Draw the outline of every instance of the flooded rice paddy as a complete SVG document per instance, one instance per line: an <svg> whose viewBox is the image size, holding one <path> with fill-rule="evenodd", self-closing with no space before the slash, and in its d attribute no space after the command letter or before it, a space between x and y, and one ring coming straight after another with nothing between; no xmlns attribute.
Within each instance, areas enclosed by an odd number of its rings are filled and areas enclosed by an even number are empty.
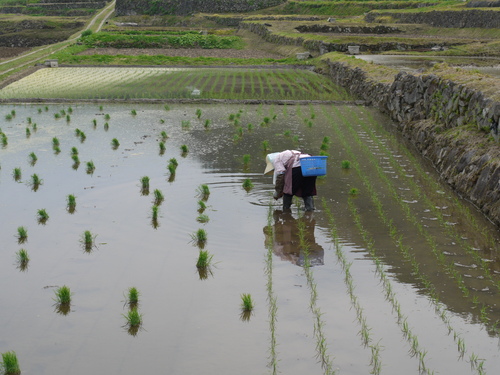
<svg viewBox="0 0 500 375"><path fill-rule="evenodd" d="M147 105L49 104L1 106L2 128L6 141L0 151L0 234L2 241L0 256L1 308L0 352L16 351L23 374L52 375L164 373L173 374L392 374L494 374L500 364L498 334L500 273L497 230L437 180L436 175L392 134L389 120L371 108L335 105L272 106L204 105ZM329 156L327 177L318 179L317 210L310 216L294 205L291 215L281 212L280 202L272 201L272 177L263 176L265 153L292 148ZM143 322L136 330L127 325L127 291L133 286L139 291L138 311ZM68 309L61 309L54 299L57 288L67 285L73 295ZM213 256L211 267L202 272L196 265L201 248ZM242 314L241 294L251 294L255 306L250 314ZM153 218L154 190L162 191L157 221ZM26 249L30 260L22 265L15 256L20 249ZM204 229L208 238L203 244L192 239L197 230ZM83 235L88 230L95 242L86 248ZM173 157L179 164L173 176L167 167ZM18 227L27 229L27 242L19 241ZM149 192L141 188L140 178L150 177ZM67 206L68 194L77 198L74 211ZM203 198L198 190L205 183L211 192ZM161 132L166 132L164 153L160 151ZM44 222L37 215L44 208L50 217ZM43 181L37 186L32 183L35 173ZM207 206L200 220L200 200ZM16 168L22 173L17 182L13 175ZM254 188L242 188L248 178ZM76 147L79 164L71 156ZM86 170L91 160L96 169Z"/></svg>

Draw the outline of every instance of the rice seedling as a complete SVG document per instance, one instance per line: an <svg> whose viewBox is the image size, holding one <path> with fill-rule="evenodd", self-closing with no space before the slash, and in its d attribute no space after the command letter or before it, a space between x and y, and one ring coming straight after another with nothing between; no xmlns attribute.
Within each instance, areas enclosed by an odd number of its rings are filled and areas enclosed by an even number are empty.
<svg viewBox="0 0 500 375"><path fill-rule="evenodd" d="M263 119L263 123L266 125L268 125L270 122L270 118L268 117L264 117Z"/></svg>
<svg viewBox="0 0 500 375"><path fill-rule="evenodd" d="M66 305L70 304L71 302L71 298L72 294L70 288L65 285L55 290L55 300L57 304Z"/></svg>
<svg viewBox="0 0 500 375"><path fill-rule="evenodd" d="M140 292L134 287L132 287L128 289L127 298L127 303L129 304L130 308L134 308L135 307L138 305L139 301Z"/></svg>
<svg viewBox="0 0 500 375"><path fill-rule="evenodd" d="M351 167L351 162L348 160L343 160L341 163L342 170L343 169L350 169Z"/></svg>
<svg viewBox="0 0 500 375"><path fill-rule="evenodd" d="M43 181L37 174L33 174L31 177L31 184L32 190L37 191L39 187L43 182Z"/></svg>
<svg viewBox="0 0 500 375"><path fill-rule="evenodd" d="M199 197L204 201L206 201L208 198L210 194L210 190L208 185L206 184L202 184L198 186L197 191Z"/></svg>
<svg viewBox="0 0 500 375"><path fill-rule="evenodd" d="M205 202L203 200L199 200L198 203L198 211L200 214L204 212L205 211L207 207Z"/></svg>
<svg viewBox="0 0 500 375"><path fill-rule="evenodd" d="M75 135L78 137L80 137L81 133L81 130L78 128L76 128L75 131Z"/></svg>
<svg viewBox="0 0 500 375"><path fill-rule="evenodd" d="M159 143L159 151L160 155L163 155L165 153L166 149L165 142L161 141Z"/></svg>
<svg viewBox="0 0 500 375"><path fill-rule="evenodd" d="M169 164L170 164L176 167L177 169L178 165L178 162L176 158L172 158L169 160Z"/></svg>
<svg viewBox="0 0 500 375"><path fill-rule="evenodd" d="M139 313L137 307L132 307L127 313L127 314L122 315L124 316L126 320L126 324L131 328L138 328L142 323L142 314ZM138 332L136 331L128 331L131 333L135 334Z"/></svg>
<svg viewBox="0 0 500 375"><path fill-rule="evenodd" d="M349 191L349 195L353 196L357 196L359 194L359 190L356 188L351 188Z"/></svg>
<svg viewBox="0 0 500 375"><path fill-rule="evenodd" d="M28 252L24 249L20 249L16 254L16 259L18 264L20 268L24 269L23 270L27 268L28 263L30 259Z"/></svg>
<svg viewBox="0 0 500 375"><path fill-rule="evenodd" d="M167 167L169 171L171 177L175 175L176 171L176 167L177 168L174 164L170 163L169 163Z"/></svg>
<svg viewBox="0 0 500 375"><path fill-rule="evenodd" d="M37 130L37 123L33 123L32 126L33 131L36 132Z"/></svg>
<svg viewBox="0 0 500 375"><path fill-rule="evenodd" d="M46 105L44 109L46 110L44 111L46 111L50 110L49 109L48 105L47 107Z"/></svg>
<svg viewBox="0 0 500 375"><path fill-rule="evenodd" d="M209 129L211 124L211 120L210 119L206 119L204 122L204 127L205 129Z"/></svg>
<svg viewBox="0 0 500 375"><path fill-rule="evenodd" d="M64 116L66 115L66 112L63 108L61 111L60 109L60 113L63 117Z"/></svg>
<svg viewBox="0 0 500 375"><path fill-rule="evenodd" d="M86 134L82 131L81 130L79 135L80 139L80 142L83 143L86 139Z"/></svg>
<svg viewBox="0 0 500 375"><path fill-rule="evenodd" d="M71 114L73 113L73 110L71 106L69 107L68 108L67 112Z"/></svg>
<svg viewBox="0 0 500 375"><path fill-rule="evenodd" d="M157 205L153 205L152 208L152 219L153 223L157 223L159 215L159 206Z"/></svg>
<svg viewBox="0 0 500 375"><path fill-rule="evenodd" d="M249 123L247 125L247 129L248 131L252 131L254 127L253 124Z"/></svg>
<svg viewBox="0 0 500 375"><path fill-rule="evenodd" d="M93 162L94 161L90 161L86 162L86 173L92 175L95 170L95 166Z"/></svg>
<svg viewBox="0 0 500 375"><path fill-rule="evenodd" d="M60 146L60 142L58 138L57 137L53 137L52 142L52 146L55 147Z"/></svg>
<svg viewBox="0 0 500 375"><path fill-rule="evenodd" d="M15 110L11 110L11 114L14 118L16 115L16 111Z"/></svg>
<svg viewBox="0 0 500 375"><path fill-rule="evenodd" d="M149 195L150 182L150 178L148 176L144 176L140 178L141 188L141 194L144 195Z"/></svg>
<svg viewBox="0 0 500 375"><path fill-rule="evenodd" d="M68 212L72 214L75 210L76 208L76 198L74 195L70 194L67 197L67 208Z"/></svg>
<svg viewBox="0 0 500 375"><path fill-rule="evenodd" d="M70 152L72 156L77 155L79 154L78 149L76 147L72 147Z"/></svg>
<svg viewBox="0 0 500 375"><path fill-rule="evenodd" d="M115 138L113 138L111 142L111 145L114 150L118 149L119 145L120 145L119 141Z"/></svg>
<svg viewBox="0 0 500 375"><path fill-rule="evenodd" d="M186 130L190 128L190 121L188 120L182 120L181 122L181 126L183 130Z"/></svg>
<svg viewBox="0 0 500 375"><path fill-rule="evenodd" d="M243 311L250 312L254 309L254 303L252 298L250 294L242 294L241 297L241 308Z"/></svg>
<svg viewBox="0 0 500 375"><path fill-rule="evenodd" d="M19 181L21 179L22 175L22 173L21 168L14 168L13 173L13 178L15 181Z"/></svg>
<svg viewBox="0 0 500 375"><path fill-rule="evenodd" d="M33 165L37 162L38 158L34 152L32 152L29 154L30 164Z"/></svg>
<svg viewBox="0 0 500 375"><path fill-rule="evenodd" d="M201 118L202 114L202 113L201 109L196 109L196 116L199 120Z"/></svg>
<svg viewBox="0 0 500 375"><path fill-rule="evenodd" d="M20 367L18 361L16 353L13 351L8 351L10 352L2 353L2 363L1 367L4 375L20 375L21 373Z"/></svg>
<svg viewBox="0 0 500 375"><path fill-rule="evenodd" d="M66 116L66 121L67 123L71 122L71 117L68 113Z"/></svg>
<svg viewBox="0 0 500 375"><path fill-rule="evenodd" d="M167 131L162 131L160 134L160 136L162 140L162 141L166 141L169 138L166 132Z"/></svg>
<svg viewBox="0 0 500 375"><path fill-rule="evenodd" d="M52 148L54 149L53 150L56 155L60 153L61 151L61 149L57 146Z"/></svg>
<svg viewBox="0 0 500 375"><path fill-rule="evenodd" d="M42 109L40 108L38 108L38 112L39 114L42 113Z"/></svg>
<svg viewBox="0 0 500 375"><path fill-rule="evenodd" d="M73 154L72 157L71 157L74 163L73 164L73 168L76 169L77 169L80 164L80 162L78 154Z"/></svg>
<svg viewBox="0 0 500 375"><path fill-rule="evenodd" d="M8 144L8 138L5 133L2 133L1 136L1 142L3 147L6 147Z"/></svg>
<svg viewBox="0 0 500 375"><path fill-rule="evenodd" d="M60 119L61 118L61 114L59 113L55 113L54 116L55 119Z"/></svg>
<svg viewBox="0 0 500 375"><path fill-rule="evenodd" d="M245 179L242 185L242 186L248 193L254 186L254 185L251 181L251 180L247 178L248 179Z"/></svg>
<svg viewBox="0 0 500 375"><path fill-rule="evenodd" d="M310 121L306 121L308 122L306 123L308 128L312 128L313 126L313 122L309 120Z"/></svg>
<svg viewBox="0 0 500 375"><path fill-rule="evenodd" d="M101 105L100 104L99 109L102 113L103 110L103 106Z"/></svg>
<svg viewBox="0 0 500 375"><path fill-rule="evenodd" d="M269 141L268 140L264 140L263 142L262 140L261 146L264 152L264 153L268 153L268 152L270 149Z"/></svg>
<svg viewBox="0 0 500 375"><path fill-rule="evenodd" d="M137 113L135 109L133 109L132 108L131 113L133 116L137 115Z"/></svg>
<svg viewBox="0 0 500 375"><path fill-rule="evenodd" d="M291 131L289 130L285 130L287 131L284 131L283 135L286 137L290 137L291 135Z"/></svg>
<svg viewBox="0 0 500 375"><path fill-rule="evenodd" d="M249 164L251 159L251 155L249 154L244 154L242 158L243 164L245 167Z"/></svg>
<svg viewBox="0 0 500 375"><path fill-rule="evenodd" d="M180 146L182 154L185 155L187 154L189 150L188 151L188 146L184 144L182 146L181 144L181 148Z"/></svg>
<svg viewBox="0 0 500 375"><path fill-rule="evenodd" d="M12 120L13 116L11 114L7 114L5 117L6 120Z"/></svg>
<svg viewBox="0 0 500 375"><path fill-rule="evenodd" d="M163 124L165 123L165 120L164 119L160 119L160 123Z"/></svg>
<svg viewBox="0 0 500 375"><path fill-rule="evenodd" d="M26 127L25 131L26 137L27 138L29 138L31 135L31 131L29 127Z"/></svg>
<svg viewBox="0 0 500 375"><path fill-rule="evenodd" d="M205 223L209 222L209 216L205 214L200 214L197 218L196 220L200 223Z"/></svg>
<svg viewBox="0 0 500 375"><path fill-rule="evenodd" d="M193 242L201 249L203 249L206 244L207 240L207 233L205 229L201 229L201 228L191 235Z"/></svg>
<svg viewBox="0 0 500 375"><path fill-rule="evenodd" d="M109 114L105 114L104 119L107 121L111 120L110 119L110 115Z"/></svg>
<svg viewBox="0 0 500 375"><path fill-rule="evenodd" d="M47 209L40 209L37 211L37 215L38 223L43 224L45 224L49 218L49 216L46 210Z"/></svg>
<svg viewBox="0 0 500 375"><path fill-rule="evenodd" d="M197 268L207 268L211 265L213 257L214 256L207 251L205 250L200 250L199 253L198 259L196 265Z"/></svg>
<svg viewBox="0 0 500 375"><path fill-rule="evenodd" d="M230 122L231 121L234 121L236 117L236 115L234 114L230 114L228 118Z"/></svg>
<svg viewBox="0 0 500 375"><path fill-rule="evenodd" d="M164 108L167 112L168 111L170 110L170 106L169 105L165 105Z"/></svg>
<svg viewBox="0 0 500 375"><path fill-rule="evenodd" d="M103 128L104 126L104 130L107 131L109 130L109 123L107 122L105 122Z"/></svg>
<svg viewBox="0 0 500 375"><path fill-rule="evenodd" d="M95 245L95 241L96 235L94 235L88 230L86 230L82 235L81 241L84 246L84 248L86 252L90 252Z"/></svg>
<svg viewBox="0 0 500 375"><path fill-rule="evenodd" d="M164 196L160 189L155 189L153 193L154 197L154 205L159 206L164 200Z"/></svg>

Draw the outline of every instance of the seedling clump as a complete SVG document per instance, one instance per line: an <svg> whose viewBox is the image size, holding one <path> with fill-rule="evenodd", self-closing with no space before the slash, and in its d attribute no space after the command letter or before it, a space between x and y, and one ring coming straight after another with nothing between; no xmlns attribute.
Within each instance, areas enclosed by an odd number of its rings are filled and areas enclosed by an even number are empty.
<svg viewBox="0 0 500 375"><path fill-rule="evenodd" d="M154 229L158 228L159 226L158 218L159 214L159 206L157 205L153 205L152 208L152 225Z"/></svg>
<svg viewBox="0 0 500 375"><path fill-rule="evenodd" d="M201 197L202 200L205 201L207 200L210 194L210 190L208 185L206 184L201 184L197 189L198 196Z"/></svg>
<svg viewBox="0 0 500 375"><path fill-rule="evenodd" d="M343 170L344 169L349 169L351 168L351 164L349 160L343 160L341 164Z"/></svg>
<svg viewBox="0 0 500 375"><path fill-rule="evenodd" d="M21 372L18 361L16 353L13 351L9 351L11 352L2 353L2 365L0 366L3 370L3 374L8 375L17 375L21 374Z"/></svg>
<svg viewBox="0 0 500 375"><path fill-rule="evenodd" d="M14 168L13 173L13 177L15 181L19 181L21 179L22 175L21 168Z"/></svg>
<svg viewBox="0 0 500 375"><path fill-rule="evenodd" d="M90 161L86 163L87 169L86 167L87 174L93 174L93 173L95 170L95 166L93 162L94 161Z"/></svg>
<svg viewBox="0 0 500 375"><path fill-rule="evenodd" d="M37 211L38 221L41 224L45 224L49 218L49 216L46 210L47 209L40 209Z"/></svg>
<svg viewBox="0 0 500 375"><path fill-rule="evenodd" d="M197 245L200 249L203 249L206 244L207 240L207 232L203 229L199 229L193 234L192 235L192 239Z"/></svg>
<svg viewBox="0 0 500 375"><path fill-rule="evenodd" d="M137 328L141 325L142 321L142 316L143 315L138 312L137 307L135 307L128 311L128 312L124 317L126 318L127 324L130 328ZM138 331L134 331L135 334Z"/></svg>
<svg viewBox="0 0 500 375"><path fill-rule="evenodd" d="M31 183L32 189L33 191L37 191L39 187L43 182L43 181L37 174L33 174L31 177Z"/></svg>
<svg viewBox="0 0 500 375"><path fill-rule="evenodd" d="M71 301L71 292L69 287L65 285L56 290L55 293L55 299L57 304L65 305L69 305Z"/></svg>
<svg viewBox="0 0 500 375"><path fill-rule="evenodd" d="M209 253L210 252L204 250L200 250L196 266L197 267L200 279L207 279L208 275L213 273L211 271L211 267L213 256L213 255Z"/></svg>
<svg viewBox="0 0 500 375"><path fill-rule="evenodd" d="M26 136L28 139L31 135L31 131L29 127L26 127L25 133L26 131Z"/></svg>
<svg viewBox="0 0 500 375"><path fill-rule="evenodd" d="M201 223L207 223L209 220L209 216L205 214L201 214L197 217L197 221Z"/></svg>
<svg viewBox="0 0 500 375"><path fill-rule="evenodd" d="M112 147L115 151L119 146L120 144L119 141L115 138L113 138L111 142Z"/></svg>
<svg viewBox="0 0 500 375"><path fill-rule="evenodd" d="M153 195L154 193L154 205L159 206L164 200L164 196L162 192L158 189L155 189Z"/></svg>
<svg viewBox="0 0 500 375"><path fill-rule="evenodd" d="M254 185L251 181L251 180L247 178L248 179L245 179L242 185L243 187L247 192L251 190L254 186Z"/></svg>
<svg viewBox="0 0 500 375"><path fill-rule="evenodd" d="M203 200L199 200L198 203L198 211L200 214L204 212L205 211L207 207L205 202Z"/></svg>
<svg viewBox="0 0 500 375"><path fill-rule="evenodd" d="M132 108L131 113L133 116L137 115L137 113L135 109L133 109Z"/></svg>
<svg viewBox="0 0 500 375"><path fill-rule="evenodd" d="M72 214L75 211L76 207L76 197L73 195L71 194L67 196L67 208L68 212Z"/></svg>
<svg viewBox="0 0 500 375"><path fill-rule="evenodd" d="M29 154L30 164L33 165L37 162L38 159L35 153L33 152L32 152Z"/></svg>
<svg viewBox="0 0 500 375"><path fill-rule="evenodd" d="M58 147L60 144L60 142L58 138L57 137L53 137L52 142L53 148Z"/></svg>
<svg viewBox="0 0 500 375"><path fill-rule="evenodd" d="M356 188L351 188L349 192L349 195L353 196L357 196L359 192L360 191Z"/></svg>
<svg viewBox="0 0 500 375"><path fill-rule="evenodd" d="M247 322L250 318L251 312L253 311L254 307L254 303L250 294L242 294L241 297L241 319Z"/></svg>
<svg viewBox="0 0 500 375"><path fill-rule="evenodd" d="M166 147L164 142L162 141L160 141L159 144L159 152L161 155L165 153Z"/></svg>
<svg viewBox="0 0 500 375"><path fill-rule="evenodd" d="M167 135L166 131L162 131L160 134L160 136L162 140L162 141L166 141L168 139L168 135Z"/></svg>
<svg viewBox="0 0 500 375"><path fill-rule="evenodd" d="M30 259L28 254L27 250L23 249L20 249L16 254L16 258L18 265L19 268L24 271L25 270L26 270Z"/></svg>
<svg viewBox="0 0 500 375"><path fill-rule="evenodd" d="M188 151L188 146L186 145L181 145L181 151L183 155L187 154L189 150Z"/></svg>
<svg viewBox="0 0 500 375"><path fill-rule="evenodd" d="M139 292L135 287L131 287L128 291L128 296L127 301L129 305L131 308L136 307L139 301L139 297L140 293Z"/></svg>
<svg viewBox="0 0 500 375"><path fill-rule="evenodd" d="M96 236L92 234L89 230L87 230L83 233L82 238L82 242L84 246L84 248L86 252L90 252L95 245L95 238Z"/></svg>
<svg viewBox="0 0 500 375"><path fill-rule="evenodd" d="M148 176L144 176L140 179L141 187L141 194L144 195L149 195L150 179Z"/></svg>
<svg viewBox="0 0 500 375"><path fill-rule="evenodd" d="M206 119L204 123L204 127L205 129L209 129L211 122L209 119Z"/></svg>
<svg viewBox="0 0 500 375"><path fill-rule="evenodd" d="M200 119L202 114L202 113L201 109L196 109L196 115L198 119Z"/></svg>

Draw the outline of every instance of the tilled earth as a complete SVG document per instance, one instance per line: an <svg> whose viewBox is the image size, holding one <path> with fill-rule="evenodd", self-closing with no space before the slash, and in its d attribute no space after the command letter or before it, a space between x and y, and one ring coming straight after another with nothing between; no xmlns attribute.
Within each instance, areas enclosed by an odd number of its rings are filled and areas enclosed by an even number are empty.
<svg viewBox="0 0 500 375"><path fill-rule="evenodd" d="M240 50L232 49L155 49L145 49L129 48L125 49L109 48L97 48L85 50L79 54L81 55L127 55L131 56L146 55L160 55L169 56L192 57L204 57L227 58L264 58L281 59L285 56L275 53L253 49L244 49Z"/></svg>
<svg viewBox="0 0 500 375"><path fill-rule="evenodd" d="M0 47L0 59L7 58L15 57L16 56L31 49L32 48L22 47Z"/></svg>

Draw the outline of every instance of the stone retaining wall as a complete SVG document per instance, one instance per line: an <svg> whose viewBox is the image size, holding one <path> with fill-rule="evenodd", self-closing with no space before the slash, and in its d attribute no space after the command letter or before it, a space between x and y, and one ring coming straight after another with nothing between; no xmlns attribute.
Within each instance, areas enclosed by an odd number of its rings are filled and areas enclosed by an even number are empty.
<svg viewBox="0 0 500 375"><path fill-rule="evenodd" d="M492 10L469 9L458 11L434 11L414 13L383 12L371 11L365 17L365 22L377 22L378 17L391 17L400 23L425 24L438 27L459 28L498 28L500 24L500 11Z"/></svg>
<svg viewBox="0 0 500 375"><path fill-rule="evenodd" d="M278 5L287 0L213 0L209 1L203 0L116 0L115 12L117 16L136 15L144 14L161 15L173 14L178 15L187 15L200 12L205 13L235 13L252 11Z"/></svg>
<svg viewBox="0 0 500 375"><path fill-rule="evenodd" d="M468 124L493 135L498 141L500 112L500 102L491 100L478 91L434 75L416 76L402 72L397 74L392 84L384 84L370 80L362 69L349 67L346 64L328 61L329 70L327 74L334 81L347 89L353 94L380 109L394 120L404 136L410 140L424 156L430 159L445 181L451 185L458 193L478 206L495 224L500 225L500 161L498 157L498 150L494 156L477 144L472 144L467 140L443 133L444 130Z"/></svg>

